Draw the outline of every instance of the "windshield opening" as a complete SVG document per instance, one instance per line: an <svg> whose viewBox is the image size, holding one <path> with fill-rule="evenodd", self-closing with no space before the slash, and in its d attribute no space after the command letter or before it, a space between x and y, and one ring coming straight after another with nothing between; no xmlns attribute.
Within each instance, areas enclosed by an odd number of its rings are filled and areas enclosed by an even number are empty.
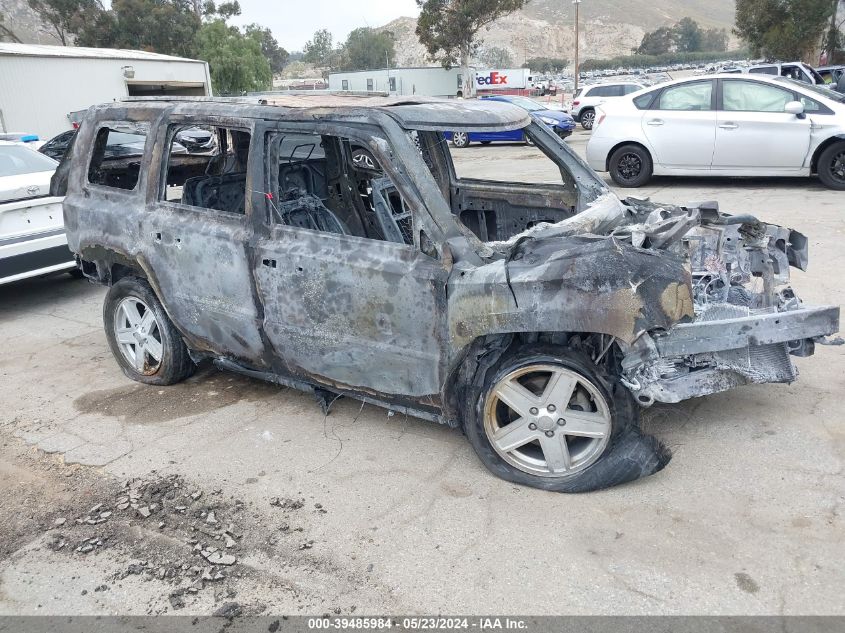
<svg viewBox="0 0 845 633"><path fill-rule="evenodd" d="M572 170L565 160L566 148L562 148L559 154L541 144L555 144L556 139L537 134L538 130L549 131L544 124L533 123L523 128L499 132L444 132L437 141L451 159L454 171L454 180L450 189L450 204L452 212L459 222L482 242L489 243L507 240L539 224L559 222L575 215L579 209L579 192Z"/></svg>

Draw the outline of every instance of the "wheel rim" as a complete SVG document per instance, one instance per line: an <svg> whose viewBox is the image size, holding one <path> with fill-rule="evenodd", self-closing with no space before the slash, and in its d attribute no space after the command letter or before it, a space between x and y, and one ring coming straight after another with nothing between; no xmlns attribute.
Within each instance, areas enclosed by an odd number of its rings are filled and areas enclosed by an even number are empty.
<svg viewBox="0 0 845 633"><path fill-rule="evenodd" d="M374 160L370 154L364 151L359 151L353 154L353 163L356 167L363 168L370 170L378 170Z"/></svg>
<svg viewBox="0 0 845 633"><path fill-rule="evenodd" d="M114 328L115 338L126 361L138 372L145 375L155 374L161 365L163 350L160 328L154 313L146 303L136 297L126 297L118 305L114 314Z"/></svg>
<svg viewBox="0 0 845 633"><path fill-rule="evenodd" d="M467 141L467 137L466 133L462 133L458 132L453 134L453 141L454 145L458 146L462 146L466 145Z"/></svg>
<svg viewBox="0 0 845 633"><path fill-rule="evenodd" d="M636 153L625 153L620 158L618 164L618 173L623 181L631 181L635 179L641 174L643 166L641 158Z"/></svg>
<svg viewBox="0 0 845 633"><path fill-rule="evenodd" d="M603 452L609 441L611 432L611 417L608 403L596 385L577 372L558 365L535 364L511 372L493 386L485 403L484 426L488 441L499 456L512 466L529 474L544 477L568 477L590 466Z"/></svg>
<svg viewBox="0 0 845 633"><path fill-rule="evenodd" d="M582 115L582 122L585 127L590 128L592 127L595 116L593 112L587 112Z"/></svg>
<svg viewBox="0 0 845 633"><path fill-rule="evenodd" d="M830 176L839 183L845 183L845 149L832 157L829 168Z"/></svg>

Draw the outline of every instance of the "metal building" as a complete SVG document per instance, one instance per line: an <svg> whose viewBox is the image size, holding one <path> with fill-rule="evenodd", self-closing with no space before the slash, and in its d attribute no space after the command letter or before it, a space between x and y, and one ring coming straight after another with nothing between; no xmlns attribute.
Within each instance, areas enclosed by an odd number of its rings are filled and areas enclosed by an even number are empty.
<svg viewBox="0 0 845 633"><path fill-rule="evenodd" d="M329 91L369 92L383 92L399 96L414 95L445 97L456 97L462 89L462 73L460 68L447 69L440 67L410 67L406 68L393 68L348 72L329 73ZM474 77L474 68L469 70Z"/></svg>
<svg viewBox="0 0 845 633"><path fill-rule="evenodd" d="M144 51L0 43L0 132L34 133L44 140L72 127L71 113L84 110L92 105L132 96L172 95L211 96L211 85L208 64L202 61L157 54Z"/></svg>

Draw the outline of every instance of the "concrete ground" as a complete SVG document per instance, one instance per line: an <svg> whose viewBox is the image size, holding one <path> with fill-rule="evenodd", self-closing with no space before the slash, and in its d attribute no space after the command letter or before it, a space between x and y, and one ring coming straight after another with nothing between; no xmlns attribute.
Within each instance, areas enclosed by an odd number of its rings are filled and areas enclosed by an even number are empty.
<svg viewBox="0 0 845 633"><path fill-rule="evenodd" d="M845 614L845 544L843 540L845 347L818 346L815 357L796 360L802 376L792 385L752 386L671 406L657 406L644 413L644 427L671 447L675 458L662 473L612 490L582 495L553 494L506 483L487 473L460 432L341 399L326 418L309 395L206 369L178 387L156 388L132 383L121 374L106 344L100 316L104 289L62 275L0 287L0 394L0 614L81 614L208 613L234 603L248 613L779 614ZM808 180L683 179L659 179L633 194L667 202L718 199L727 212L752 212L763 220L800 228L810 239L810 271L793 271L793 287L807 303L845 304L842 195ZM539 163L530 147L473 146L455 153L466 174L484 167L506 178L535 178ZM235 565L210 564L221 552L237 559ZM569 143L582 152L587 133L578 131Z"/></svg>

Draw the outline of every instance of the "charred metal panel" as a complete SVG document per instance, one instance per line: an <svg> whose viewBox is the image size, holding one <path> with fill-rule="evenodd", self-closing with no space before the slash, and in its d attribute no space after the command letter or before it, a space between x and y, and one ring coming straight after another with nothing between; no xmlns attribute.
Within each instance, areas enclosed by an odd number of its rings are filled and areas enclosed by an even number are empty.
<svg viewBox="0 0 845 633"><path fill-rule="evenodd" d="M441 264L411 247L349 236L323 233L290 227L275 227L271 238L259 241L255 276L264 308L264 330L276 353L286 364L292 374L321 381L338 387L385 394L404 395L426 401L437 401L442 383L441 358L444 350L446 273Z"/></svg>
<svg viewBox="0 0 845 633"><path fill-rule="evenodd" d="M170 318L196 351L209 352L244 359L263 366L264 344L260 334L261 320L253 290L251 259L248 246L251 235L251 227L243 216L227 217L209 210L190 209L171 204L159 203L144 216L142 223L142 240L145 256L154 275L160 299L168 308Z"/></svg>
<svg viewBox="0 0 845 633"><path fill-rule="evenodd" d="M459 271L450 285L450 332L454 346L462 346L476 337L490 333L555 331L604 333L631 342L643 331L654 328L668 328L680 321L693 318L689 273L683 259L668 252L639 249L608 238L585 237L539 239L527 241L511 260L502 260L468 271Z"/></svg>

